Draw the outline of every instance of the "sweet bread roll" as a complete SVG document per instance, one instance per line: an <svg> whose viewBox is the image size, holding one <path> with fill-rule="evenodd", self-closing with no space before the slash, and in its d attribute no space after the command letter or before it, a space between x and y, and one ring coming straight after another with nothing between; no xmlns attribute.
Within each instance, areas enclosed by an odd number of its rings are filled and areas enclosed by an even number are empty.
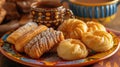
<svg viewBox="0 0 120 67"><path fill-rule="evenodd" d="M32 30L33 30L39 26L37 24L33 22L30 22L28 23L23 26L19 28L11 34L8 36L7 40L9 43L16 44L16 41L22 36Z"/></svg>
<svg viewBox="0 0 120 67"><path fill-rule="evenodd" d="M76 19L69 19L67 20L60 25L58 29L58 30L62 31L65 37L66 38L70 38L81 39L81 37L83 34L83 33L87 32L88 28L86 24L86 23L83 22L83 21Z"/></svg>
<svg viewBox="0 0 120 67"><path fill-rule="evenodd" d="M43 25L41 25L39 26L33 30L30 31L18 39L16 40L15 47L18 52L23 52L24 50L24 46L31 40L36 36L47 29L47 27Z"/></svg>
<svg viewBox="0 0 120 67"><path fill-rule="evenodd" d="M88 30L88 32L93 32L97 30L102 31L106 31L105 27L101 24L96 22L90 21L92 22L87 22Z"/></svg>
<svg viewBox="0 0 120 67"><path fill-rule="evenodd" d="M30 40L24 48L25 53L31 57L32 58L40 58L43 54L44 53L49 51L53 46L57 44L61 41L64 40L64 37L62 32L53 30L52 28L48 28L46 31L42 32L38 35L36 36L31 40Z"/></svg>
<svg viewBox="0 0 120 67"><path fill-rule="evenodd" d="M88 53L88 52L85 46L80 40L72 39L67 39L65 40L60 42L59 47L58 45L57 50L58 56L65 60L74 60L83 58L87 57Z"/></svg>
<svg viewBox="0 0 120 67"><path fill-rule="evenodd" d="M84 42L87 47L97 52L101 52L106 51L112 48L113 46L113 38L111 34L107 32L103 31L96 31L92 33L90 32L85 33L83 37L82 38L83 43Z"/></svg>

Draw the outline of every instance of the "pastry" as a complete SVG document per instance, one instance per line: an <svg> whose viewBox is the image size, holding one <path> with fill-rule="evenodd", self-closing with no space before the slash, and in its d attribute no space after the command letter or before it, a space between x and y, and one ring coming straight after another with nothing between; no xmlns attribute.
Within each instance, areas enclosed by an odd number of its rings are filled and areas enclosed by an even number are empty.
<svg viewBox="0 0 120 67"><path fill-rule="evenodd" d="M18 39L16 41L15 45L15 49L19 52L23 52L24 50L24 46L37 35L46 30L48 28L46 26L42 25L39 26L33 30L30 31Z"/></svg>
<svg viewBox="0 0 120 67"><path fill-rule="evenodd" d="M82 21L77 19L71 19L67 20L64 22L59 26L58 30L62 31L65 37L66 38L70 38L81 39L81 37L83 34L83 33L87 32L88 28L86 24Z"/></svg>
<svg viewBox="0 0 120 67"><path fill-rule="evenodd" d="M2 8L0 8L0 25L4 19L6 15L6 11Z"/></svg>
<svg viewBox="0 0 120 67"><path fill-rule="evenodd" d="M32 58L40 58L43 54L44 53L49 51L53 46L57 44L61 41L64 40L64 36L63 36L62 32L53 30L52 28L48 28L47 30L42 32L38 35L36 36L31 40L30 40L24 48L25 53L31 57Z"/></svg>
<svg viewBox="0 0 120 67"><path fill-rule="evenodd" d="M8 36L7 41L8 42L14 44L16 44L16 42L19 38L27 33L32 30L33 30L39 26L37 24L33 22L30 22L25 25L19 28L11 34Z"/></svg>
<svg viewBox="0 0 120 67"><path fill-rule="evenodd" d="M107 32L103 31L94 31L96 32L91 32L93 33L89 32L85 33L82 38L82 40L88 48L89 48L97 52L101 52L106 51L112 48L113 46L113 38L111 34Z"/></svg>
<svg viewBox="0 0 120 67"><path fill-rule="evenodd" d="M57 50L58 56L65 60L75 60L87 57L88 53L88 52L85 46L80 40L74 39L67 39L65 40L60 42L59 47L58 45Z"/></svg>
<svg viewBox="0 0 120 67"><path fill-rule="evenodd" d="M87 22L88 30L88 32L92 32L97 30L102 31L106 31L105 27L101 24L96 22L90 21L92 22Z"/></svg>

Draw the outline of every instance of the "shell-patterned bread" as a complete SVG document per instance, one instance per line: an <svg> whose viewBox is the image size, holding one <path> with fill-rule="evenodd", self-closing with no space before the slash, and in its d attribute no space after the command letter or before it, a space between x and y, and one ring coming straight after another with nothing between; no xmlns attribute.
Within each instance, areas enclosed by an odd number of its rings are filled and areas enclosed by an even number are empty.
<svg viewBox="0 0 120 67"><path fill-rule="evenodd" d="M103 31L94 31L96 32L91 32L93 33L89 32L85 33L83 37L82 38L83 43L84 42L87 47L97 52L101 52L106 51L112 48L113 46L113 42L114 44L113 39L113 38L111 34L107 32Z"/></svg>
<svg viewBox="0 0 120 67"><path fill-rule="evenodd" d="M24 50L24 46L31 40L36 36L42 32L48 29L47 28L47 27L43 25L41 25L39 26L33 30L30 31L18 39L16 41L15 45L15 49L19 52L23 52Z"/></svg>
<svg viewBox="0 0 120 67"><path fill-rule="evenodd" d="M75 60L87 57L88 53L88 50L87 50L85 45L79 40L75 39L67 39L62 41L61 41L58 47L57 46L57 50L58 56L65 60Z"/></svg>
<svg viewBox="0 0 120 67"><path fill-rule="evenodd" d="M61 41L64 40L64 37L62 32L53 30L52 28L48 28L47 30L42 32L36 36L31 40L28 42L24 48L25 53L32 58L40 58L44 53L49 51L50 49Z"/></svg>
<svg viewBox="0 0 120 67"><path fill-rule="evenodd" d="M33 22L30 22L28 23L23 26L19 28L8 36L7 41L10 43L15 44L16 43L16 39L17 40L22 36L32 30L33 30L39 26L37 24Z"/></svg>
<svg viewBox="0 0 120 67"><path fill-rule="evenodd" d="M101 24L100 23L91 21L92 22L88 22L86 23L88 27L88 32L93 32L97 30L102 31L106 31L105 27Z"/></svg>
<svg viewBox="0 0 120 67"><path fill-rule="evenodd" d="M82 38L80 37L84 34L83 33L87 32L88 28L86 24L86 23L83 22L83 21L76 19L69 19L67 20L60 25L58 29L58 30L62 31L66 39L67 38L80 39Z"/></svg>

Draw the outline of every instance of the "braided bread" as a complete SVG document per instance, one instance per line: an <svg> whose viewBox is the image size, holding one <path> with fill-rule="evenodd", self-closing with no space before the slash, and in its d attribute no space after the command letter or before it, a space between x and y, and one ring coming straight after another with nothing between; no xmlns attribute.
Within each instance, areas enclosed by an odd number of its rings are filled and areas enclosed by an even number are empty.
<svg viewBox="0 0 120 67"><path fill-rule="evenodd" d="M89 48L97 52L101 52L106 51L112 48L113 46L113 38L111 34L107 32L103 31L94 31L96 32L91 32L93 33L89 32L85 33L82 38L82 40L88 48Z"/></svg>
<svg viewBox="0 0 120 67"><path fill-rule="evenodd" d="M70 19L68 20L67 20L59 26L58 30L62 31L66 39L67 38L80 39L81 39L81 35L82 36L84 32L87 32L88 28L86 24L86 23L83 22L83 21L76 19Z"/></svg>
<svg viewBox="0 0 120 67"><path fill-rule="evenodd" d="M96 22L90 21L92 22L88 22L86 23L88 27L88 32L93 32L97 30L102 31L106 31L105 27L101 24Z"/></svg>

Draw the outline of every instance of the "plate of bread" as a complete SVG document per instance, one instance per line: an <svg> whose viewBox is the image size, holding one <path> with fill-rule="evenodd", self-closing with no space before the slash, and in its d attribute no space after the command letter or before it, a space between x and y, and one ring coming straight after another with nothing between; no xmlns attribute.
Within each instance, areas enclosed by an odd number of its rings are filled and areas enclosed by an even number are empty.
<svg viewBox="0 0 120 67"><path fill-rule="evenodd" d="M95 22L91 21L87 22L86 23L81 20L77 19L66 19L57 29L49 28L44 25L38 25L38 24L34 22L30 22L26 24L15 30L10 31L3 35L3 36L0 40L0 49L1 53L7 57L12 60L28 66L39 66L50 67L57 66L61 67L66 66L84 66L92 64L104 59L110 57L116 53L119 48L119 38L113 33L105 28L102 24Z"/></svg>

